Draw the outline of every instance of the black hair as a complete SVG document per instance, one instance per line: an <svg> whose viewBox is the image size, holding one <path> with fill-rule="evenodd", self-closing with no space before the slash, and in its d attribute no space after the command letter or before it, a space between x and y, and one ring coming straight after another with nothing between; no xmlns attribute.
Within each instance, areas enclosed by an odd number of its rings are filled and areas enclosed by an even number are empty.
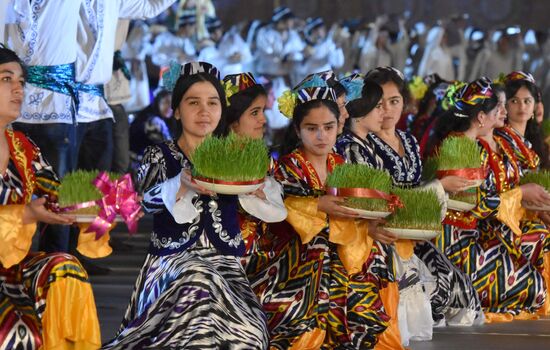
<svg viewBox="0 0 550 350"><path fill-rule="evenodd" d="M492 94L490 98L485 99L476 105L472 105L464 104L464 107L459 111L454 107L446 111L443 111L438 117L428 144L428 149L435 150L446 137L452 132L458 132L458 133L467 131L475 120L480 112L488 113L494 109L498 104L498 97L496 93L494 85L491 85Z"/></svg>
<svg viewBox="0 0 550 350"><path fill-rule="evenodd" d="M192 85L199 82L208 82L212 84L216 90L219 96L222 109L221 117L217 127L213 132L213 135L218 136L222 135L225 128L225 121L226 109L227 109L225 93L220 81L212 74L204 73L199 73L191 75L183 75L178 78L172 93L172 97L171 106L175 114L183 97ZM180 121L178 124L177 137L179 137L183 131Z"/></svg>
<svg viewBox="0 0 550 350"><path fill-rule="evenodd" d="M427 90L423 97L418 103L418 111L416 115L421 116L427 113L430 107L432 101L437 98L434 92L442 83L446 83L445 79L444 81L437 73L434 76L434 82L429 85Z"/></svg>
<svg viewBox="0 0 550 350"><path fill-rule="evenodd" d="M340 115L338 106L336 102L330 100L320 99L316 99L307 102L298 104L294 110L292 120L285 133L285 136L283 140L283 144L279 145L279 154L282 156L290 153L299 146L300 141L297 134L300 128L300 126L303 120L309 113L313 109L322 107L326 107L330 110L337 121Z"/></svg>
<svg viewBox="0 0 550 350"><path fill-rule="evenodd" d="M238 121L242 115L251 105L256 98L260 96L267 96L266 91L262 85L256 84L244 90L233 95L229 99L229 105L227 106L226 115L224 134L225 136L229 133L231 124Z"/></svg>
<svg viewBox="0 0 550 350"><path fill-rule="evenodd" d="M27 75L27 70L26 66L16 53L12 50L2 44L0 44L0 64L2 64L14 62L18 63L21 67L23 72L23 75L26 79Z"/></svg>
<svg viewBox="0 0 550 350"><path fill-rule="evenodd" d="M362 89L361 98L351 101L345 106L350 117L346 121L345 128L349 129L351 123L351 119L355 118L359 118L363 117L372 111L380 101L383 95L383 90L380 85L373 81L365 80L364 84Z"/></svg>
<svg viewBox="0 0 550 350"><path fill-rule="evenodd" d="M532 145L533 150L540 158L542 168L550 168L549 152L548 147L544 141L544 137L542 133L542 130L534 117L527 121L525 133L525 137ZM522 87L525 87L533 97L535 103L542 102L539 88L532 82L525 80L513 80L505 84L506 99L512 99ZM533 113L536 112L534 108Z"/></svg>
<svg viewBox="0 0 550 350"><path fill-rule="evenodd" d="M344 86L339 82L335 80L336 81L330 82L328 84L334 91L337 98L341 97L342 95L346 94L346 90Z"/></svg>
<svg viewBox="0 0 550 350"><path fill-rule="evenodd" d="M403 97L404 106L408 103L410 99L410 95L407 84L403 78L399 75L398 71L390 68L375 68L367 73L364 80L371 80L380 85L381 86L387 83L394 83L397 87L401 96Z"/></svg>

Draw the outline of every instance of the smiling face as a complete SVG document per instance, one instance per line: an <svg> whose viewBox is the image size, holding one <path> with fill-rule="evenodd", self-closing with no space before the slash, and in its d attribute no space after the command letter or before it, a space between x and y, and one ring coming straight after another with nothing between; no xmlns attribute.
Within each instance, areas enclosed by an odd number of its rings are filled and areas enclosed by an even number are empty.
<svg viewBox="0 0 550 350"><path fill-rule="evenodd" d="M267 98L265 95L260 95L255 98L251 104L244 112L237 121L230 126L233 132L242 136L246 136L257 139L261 139L263 137L265 130L266 118L264 114Z"/></svg>
<svg viewBox="0 0 550 350"><path fill-rule="evenodd" d="M384 115L384 119L382 129L394 129L401 117L403 111L404 105L404 100L396 84L392 82L389 82L382 85L381 86L383 90L382 104Z"/></svg>
<svg viewBox="0 0 550 350"><path fill-rule="evenodd" d="M210 82L201 81L192 85L185 93L174 115L181 122L183 133L196 138L203 138L212 133L216 128L221 118L222 110L222 106L220 98L216 89Z"/></svg>
<svg viewBox="0 0 550 350"><path fill-rule="evenodd" d="M16 62L7 62L9 63L0 64L0 119L4 124L8 124L17 119L19 116L24 97L24 90L25 80L23 71L21 65Z"/></svg>
<svg viewBox="0 0 550 350"><path fill-rule="evenodd" d="M516 93L516 94L507 101L506 106L508 114L508 117L512 123L523 124L527 122L534 114L535 102L534 98L531 94L527 88L522 86Z"/></svg>
<svg viewBox="0 0 550 350"><path fill-rule="evenodd" d="M307 115L305 115L299 127L298 134L305 152L318 157L328 155L332 150L336 142L337 132L337 118L333 112L326 106L321 106L316 108L311 109Z"/></svg>

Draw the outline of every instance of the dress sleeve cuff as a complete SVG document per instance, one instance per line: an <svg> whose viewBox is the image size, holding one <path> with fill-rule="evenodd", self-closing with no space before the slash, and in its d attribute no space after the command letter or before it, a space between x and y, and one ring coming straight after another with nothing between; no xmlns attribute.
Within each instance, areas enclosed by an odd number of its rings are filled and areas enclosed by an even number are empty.
<svg viewBox="0 0 550 350"><path fill-rule="evenodd" d="M519 225L522 218L525 214L525 209L521 207L522 195L521 189L517 188L500 194L500 202L496 216L498 220L505 224L517 235L521 235L522 231Z"/></svg>
<svg viewBox="0 0 550 350"><path fill-rule="evenodd" d="M286 219L287 215L287 210L283 201L283 195L282 186L275 180L271 177L267 177L265 183L263 190L266 197L265 200L253 195L239 195L239 201L241 206L246 212L263 221L269 223L280 222Z"/></svg>
<svg viewBox="0 0 550 350"><path fill-rule="evenodd" d="M302 244L306 244L325 228L327 218L326 214L317 210L318 202L318 198L311 198L297 197L291 196L293 197L287 197L284 202L288 212L287 218L287 222L291 224L301 238Z"/></svg>
<svg viewBox="0 0 550 350"><path fill-rule="evenodd" d="M160 187L162 200L166 208L174 218L175 221L180 224L192 222L200 213L195 207L192 202L192 200L197 193L189 189L178 201L176 197L181 185L180 179L181 177L181 171L178 175L163 182Z"/></svg>
<svg viewBox="0 0 550 350"><path fill-rule="evenodd" d="M0 243L0 260L2 267L7 268L19 263L29 252L32 242L32 238L36 230L36 223L28 224L24 225L22 221L25 205L4 205L0 207Z"/></svg>

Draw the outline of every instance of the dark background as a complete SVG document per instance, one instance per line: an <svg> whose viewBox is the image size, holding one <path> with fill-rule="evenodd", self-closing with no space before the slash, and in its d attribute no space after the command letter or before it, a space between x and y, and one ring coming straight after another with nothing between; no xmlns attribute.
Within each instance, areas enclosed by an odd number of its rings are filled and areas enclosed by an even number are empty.
<svg viewBox="0 0 550 350"><path fill-rule="evenodd" d="M342 19L363 18L373 21L377 15L384 13L390 14L410 11L411 16L409 24L421 20L428 24L432 24L441 18L446 18L455 13L468 13L471 18L471 23L476 26L485 29L498 27L506 25L517 25L537 29L548 29L550 22L550 0L456 0L452 1L424 0L262 0L214 0L217 14L227 26L245 20L257 19L268 20L271 16L273 8L278 5L282 5L290 7L296 15L305 18L312 16L322 16L328 24Z"/></svg>

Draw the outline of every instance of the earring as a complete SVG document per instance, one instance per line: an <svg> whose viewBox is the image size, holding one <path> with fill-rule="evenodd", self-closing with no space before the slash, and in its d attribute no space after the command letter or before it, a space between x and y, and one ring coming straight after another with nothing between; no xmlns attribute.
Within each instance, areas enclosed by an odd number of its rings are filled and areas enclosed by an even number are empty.
<svg viewBox="0 0 550 350"><path fill-rule="evenodd" d="M485 125L484 124L480 122L479 124L479 128L481 128Z"/></svg>
<svg viewBox="0 0 550 350"><path fill-rule="evenodd" d="M535 114L533 114L531 118L531 119L535 119Z"/></svg>

